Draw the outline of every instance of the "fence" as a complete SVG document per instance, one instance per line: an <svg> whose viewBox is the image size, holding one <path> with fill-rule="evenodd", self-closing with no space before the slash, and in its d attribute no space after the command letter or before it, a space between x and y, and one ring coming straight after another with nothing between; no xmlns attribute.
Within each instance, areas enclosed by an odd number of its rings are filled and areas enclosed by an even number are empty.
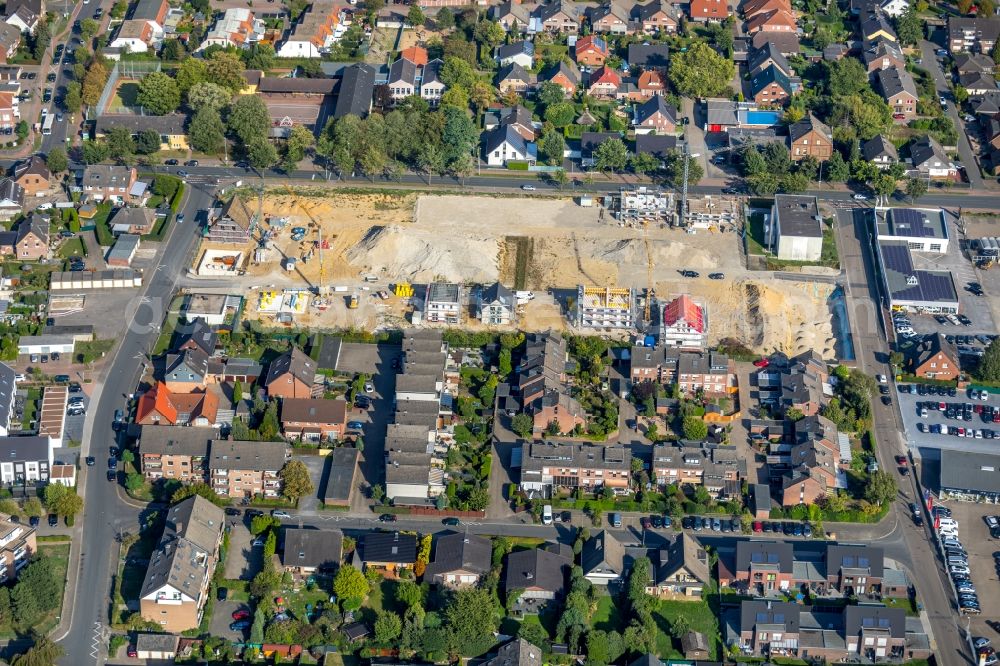
<svg viewBox="0 0 1000 666"><path fill-rule="evenodd" d="M107 111L108 105L116 93L119 80L123 75L128 79L134 80L148 74L160 71L162 67L161 61L115 61L97 105L88 109L88 119L93 120Z"/></svg>

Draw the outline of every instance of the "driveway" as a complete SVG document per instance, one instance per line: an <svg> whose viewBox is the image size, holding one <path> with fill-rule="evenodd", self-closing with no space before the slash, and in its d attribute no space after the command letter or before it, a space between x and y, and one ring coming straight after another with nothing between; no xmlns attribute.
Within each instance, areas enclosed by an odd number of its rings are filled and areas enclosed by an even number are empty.
<svg viewBox="0 0 1000 666"><path fill-rule="evenodd" d="M251 546L252 536L247 525L238 521L232 528L230 535L230 546L225 565L225 578L230 579L251 580L262 567L263 549L259 547L255 548Z"/></svg>
<svg viewBox="0 0 1000 666"><path fill-rule="evenodd" d="M986 185L980 174L979 165L964 130L964 125L959 114L958 105L950 100L946 113L952 120L958 132L958 152L972 189L984 189ZM940 47L926 40L921 40L920 45L923 67L929 71L934 80L938 95L943 95L946 99L951 100L951 88L949 76L942 69L941 64L935 55L935 50Z"/></svg>
<svg viewBox="0 0 1000 666"><path fill-rule="evenodd" d="M326 462L326 457L317 455L296 455L295 459L301 461L307 468L315 488L315 492L299 500L298 509L298 513L314 514L318 509L319 503L319 496L323 490L321 483Z"/></svg>

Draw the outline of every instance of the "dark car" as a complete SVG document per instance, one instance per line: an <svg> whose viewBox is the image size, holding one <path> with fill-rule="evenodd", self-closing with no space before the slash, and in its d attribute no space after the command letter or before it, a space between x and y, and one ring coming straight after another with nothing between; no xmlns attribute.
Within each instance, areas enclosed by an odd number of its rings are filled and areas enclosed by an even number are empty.
<svg viewBox="0 0 1000 666"><path fill-rule="evenodd" d="M244 631L250 628L251 622L247 620L242 620L231 623L229 626L230 631Z"/></svg>
<svg viewBox="0 0 1000 666"><path fill-rule="evenodd" d="M52 72L48 74L47 79L46 77L47 82L51 83L56 81L57 76L55 72Z"/></svg>
<svg viewBox="0 0 1000 666"><path fill-rule="evenodd" d="M655 529L663 528L663 521L660 515L652 515L651 518L652 527Z"/></svg>
<svg viewBox="0 0 1000 666"><path fill-rule="evenodd" d="M884 405L888 406L892 406L892 401L890 396L886 395L882 395L884 396L881 396L881 401Z"/></svg>
<svg viewBox="0 0 1000 666"><path fill-rule="evenodd" d="M681 523L683 529L692 529L694 522L692 516L683 516Z"/></svg>
<svg viewBox="0 0 1000 666"><path fill-rule="evenodd" d="M693 517L693 531L701 531L705 527L703 518L698 517Z"/></svg>
<svg viewBox="0 0 1000 666"><path fill-rule="evenodd" d="M647 530L652 528L652 524L649 518L644 516L640 520L640 524L643 530Z"/></svg>
<svg viewBox="0 0 1000 666"><path fill-rule="evenodd" d="M241 515L241 513L239 509L231 507L227 507L225 510L225 514L228 515L233 516L237 516Z"/></svg>
<svg viewBox="0 0 1000 666"><path fill-rule="evenodd" d="M363 395L356 396L354 401L355 407L362 409L368 409L371 405L371 400L367 396Z"/></svg>
<svg viewBox="0 0 1000 666"><path fill-rule="evenodd" d="M188 172L184 170L180 169L176 172L177 176L178 176L182 178L186 178L190 176L189 172Z"/></svg>
<svg viewBox="0 0 1000 666"><path fill-rule="evenodd" d="M456 517L447 517L442 520L442 524L449 526L460 526L460 520Z"/></svg>
<svg viewBox="0 0 1000 666"><path fill-rule="evenodd" d="M54 375L54 381L58 383L66 383L70 381L70 376L65 374Z"/></svg>
<svg viewBox="0 0 1000 666"><path fill-rule="evenodd" d="M395 522L397 519L395 515L386 513L379 516L378 520L381 522Z"/></svg>
<svg viewBox="0 0 1000 666"><path fill-rule="evenodd" d="M686 269L679 271L683 277L692 278L697 278L700 274L695 271Z"/></svg>
<svg viewBox="0 0 1000 666"><path fill-rule="evenodd" d="M40 523L40 518L37 516L31 516L29 519L29 525L32 527L37 527Z"/></svg>
<svg viewBox="0 0 1000 666"><path fill-rule="evenodd" d="M184 166L189 167L197 167L199 164L197 160L189 160L184 163Z"/></svg>
<svg viewBox="0 0 1000 666"><path fill-rule="evenodd" d="M364 429L364 423L360 421L355 420L347 422L347 430L355 430L360 431Z"/></svg>
<svg viewBox="0 0 1000 666"><path fill-rule="evenodd" d="M708 275L709 279L716 280L721 280L725 279L725 274L720 272L716 272L718 273L712 273Z"/></svg>
<svg viewBox="0 0 1000 666"><path fill-rule="evenodd" d="M91 456L87 456L86 458L86 462L87 466L93 466L97 463L95 457Z"/></svg>
<svg viewBox="0 0 1000 666"><path fill-rule="evenodd" d="M227 599L228 595L228 589L224 587L218 587L216 595L218 601L223 601Z"/></svg>
<svg viewBox="0 0 1000 666"><path fill-rule="evenodd" d="M107 480L110 482L114 482L117 478L117 474L115 470L109 470L107 473Z"/></svg>
<svg viewBox="0 0 1000 666"><path fill-rule="evenodd" d="M54 527L58 525L58 516L55 514L49 514L47 518L48 525L51 527Z"/></svg>
<svg viewBox="0 0 1000 666"><path fill-rule="evenodd" d="M118 460L114 457L109 457L108 462L108 466L109 470L116 470L117 468Z"/></svg>
<svg viewBox="0 0 1000 666"><path fill-rule="evenodd" d="M168 159L163 162L167 166L177 166L180 162L176 159Z"/></svg>

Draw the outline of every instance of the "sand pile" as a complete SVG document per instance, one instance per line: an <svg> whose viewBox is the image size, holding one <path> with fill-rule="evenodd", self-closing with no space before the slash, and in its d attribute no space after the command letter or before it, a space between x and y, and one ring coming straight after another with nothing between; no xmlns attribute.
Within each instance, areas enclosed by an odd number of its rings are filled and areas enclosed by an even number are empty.
<svg viewBox="0 0 1000 666"><path fill-rule="evenodd" d="M836 358L832 320L828 302L834 286L829 284L809 282L795 283L791 282L779 289L759 283L760 295L760 309L764 322L765 341L763 347L765 351L778 350L791 354L797 354L810 349L815 350L827 359Z"/></svg>
<svg viewBox="0 0 1000 666"><path fill-rule="evenodd" d="M474 281L488 283L498 280L498 239L491 235L478 238L467 236L459 238L434 234L411 227L389 226L372 226L360 240L347 250L345 257L351 265L391 280L403 279L416 282L443 280L455 282Z"/></svg>

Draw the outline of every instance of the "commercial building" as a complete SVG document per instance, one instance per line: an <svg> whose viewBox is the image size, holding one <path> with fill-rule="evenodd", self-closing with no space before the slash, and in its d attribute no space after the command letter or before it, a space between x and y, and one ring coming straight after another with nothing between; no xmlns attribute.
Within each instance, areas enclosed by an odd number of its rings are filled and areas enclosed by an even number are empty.
<svg viewBox="0 0 1000 666"><path fill-rule="evenodd" d="M575 325L581 328L598 329L627 330L635 327L635 291L631 288L616 288L578 285L575 319Z"/></svg>
<svg viewBox="0 0 1000 666"><path fill-rule="evenodd" d="M950 498L994 502L1000 500L1000 455L948 449L941 449L938 482L939 495L943 499Z"/></svg>
<svg viewBox="0 0 1000 666"><path fill-rule="evenodd" d="M139 595L141 616L144 620L157 624L163 631L177 633L198 627L208 597L211 579L215 571L224 525L224 510L196 494L168 509L164 531L156 548L152 553Z"/></svg>
<svg viewBox="0 0 1000 666"><path fill-rule="evenodd" d="M42 334L35 336L21 336L18 340L18 355L49 354L54 352L72 354L75 346L75 341L72 336Z"/></svg>
<svg viewBox="0 0 1000 666"><path fill-rule="evenodd" d="M823 235L822 219L819 213L817 200L815 196L777 194L772 208L768 233L771 247L779 259L799 261L818 261L822 255Z"/></svg>
<svg viewBox="0 0 1000 666"><path fill-rule="evenodd" d="M916 262L922 260L911 252L908 240L877 240L876 245L877 257L885 295L890 309L897 310L939 313L957 313L959 309L959 299L952 272L933 268L923 269L917 267ZM927 264L933 266L933 261Z"/></svg>

